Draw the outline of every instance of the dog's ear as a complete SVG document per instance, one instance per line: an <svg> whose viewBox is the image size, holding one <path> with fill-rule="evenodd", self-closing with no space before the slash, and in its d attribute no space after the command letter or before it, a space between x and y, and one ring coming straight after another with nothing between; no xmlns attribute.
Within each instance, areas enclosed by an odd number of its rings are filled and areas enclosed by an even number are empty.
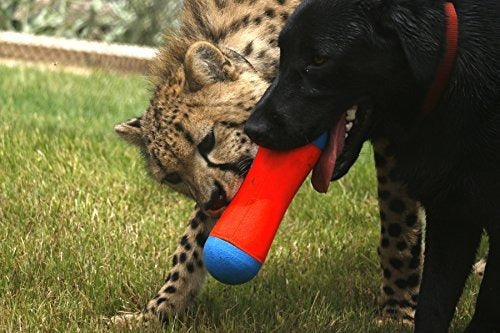
<svg viewBox="0 0 500 333"><path fill-rule="evenodd" d="M380 18L381 24L395 33L406 56L408 63L412 70L417 81L421 83L428 83L434 77L434 73L439 62L439 58L444 42L442 39L444 25L442 12L428 0L379 0L383 2L383 12Z"/></svg>
<svg viewBox="0 0 500 333"><path fill-rule="evenodd" d="M142 139L141 122L141 117L133 118L115 126L114 129L117 134L123 139L128 142L135 145L139 146L143 143Z"/></svg>
<svg viewBox="0 0 500 333"><path fill-rule="evenodd" d="M236 80L238 77L238 73L236 68L228 58L214 45L203 40L192 45L188 50L185 57L184 66L187 82L190 90L195 91L200 90L203 86L227 80Z"/></svg>

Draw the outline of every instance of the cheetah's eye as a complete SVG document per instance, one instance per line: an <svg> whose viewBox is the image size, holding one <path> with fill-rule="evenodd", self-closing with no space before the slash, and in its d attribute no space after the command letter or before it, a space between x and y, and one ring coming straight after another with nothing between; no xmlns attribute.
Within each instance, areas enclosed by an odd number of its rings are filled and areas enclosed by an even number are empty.
<svg viewBox="0 0 500 333"><path fill-rule="evenodd" d="M326 63L328 59L327 58L322 56L316 55L313 59L313 64L317 66L320 66Z"/></svg>
<svg viewBox="0 0 500 333"><path fill-rule="evenodd" d="M215 137L214 132L212 129L203 139L199 144L198 147L199 152L204 156L208 155L213 149L215 145Z"/></svg>
<svg viewBox="0 0 500 333"><path fill-rule="evenodd" d="M182 179L178 173L170 173L163 177L162 182L165 183L169 183L174 185L182 182Z"/></svg>

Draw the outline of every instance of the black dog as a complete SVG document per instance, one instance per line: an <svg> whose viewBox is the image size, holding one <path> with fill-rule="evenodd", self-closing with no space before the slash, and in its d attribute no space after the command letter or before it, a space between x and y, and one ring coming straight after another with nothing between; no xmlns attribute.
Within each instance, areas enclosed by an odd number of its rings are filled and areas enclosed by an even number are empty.
<svg viewBox="0 0 500 333"><path fill-rule="evenodd" d="M423 114L422 106L450 42L446 36L447 25L444 0L313 0L304 2L290 19L280 36L281 59L279 75L259 103L246 125L246 132L258 144L274 149L291 149L307 143L329 130L334 138L325 154L332 154L333 146L343 151L339 156L331 156L337 162L331 179L337 179L346 174L357 158L364 141L385 138L390 142L390 148L397 161L397 167L390 177L405 183L413 196L424 205L427 217L425 263L414 328L419 332L443 332L447 330L471 267L483 229L489 236L489 259L477 301L475 313L467 332L500 332L500 166L500 0L455 0L454 5L458 18L458 47L451 73L435 107ZM357 104L357 116L344 143L345 111Z"/></svg>

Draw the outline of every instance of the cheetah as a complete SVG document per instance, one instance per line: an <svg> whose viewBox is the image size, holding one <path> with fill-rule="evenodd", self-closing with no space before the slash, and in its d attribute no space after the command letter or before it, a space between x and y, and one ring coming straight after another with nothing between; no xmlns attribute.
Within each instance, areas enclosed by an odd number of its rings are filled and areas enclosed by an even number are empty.
<svg viewBox="0 0 500 333"><path fill-rule="evenodd" d="M189 305L201 290L206 273L202 259L203 244L217 219L236 193L251 164L257 148L243 132L243 128L255 105L277 74L279 62L278 33L295 7L299 4L300 0L186 0L183 7L181 25L177 30L166 35L166 45L159 53L152 67L152 80L155 88L149 106L143 115L116 125L115 130L120 137L139 148L152 178L193 199L196 206L178 246L172 256L171 268L160 290L147 304L142 312L114 317L111 322L118 324L146 321L156 317L165 322L170 315L179 313ZM419 204L407 195L406 188L389 177L394 163L393 154L383 139L373 144L377 172L381 230L380 242L377 250L380 260L382 280L379 299L382 316L411 324L416 306L422 267L422 227L425 218Z"/></svg>

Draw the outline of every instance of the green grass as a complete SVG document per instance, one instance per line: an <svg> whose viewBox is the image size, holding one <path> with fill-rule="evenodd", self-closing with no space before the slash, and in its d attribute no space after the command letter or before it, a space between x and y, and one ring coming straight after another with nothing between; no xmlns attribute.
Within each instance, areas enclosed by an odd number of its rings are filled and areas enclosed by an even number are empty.
<svg viewBox="0 0 500 333"><path fill-rule="evenodd" d="M149 98L148 85L145 79L135 76L117 76L105 73L80 76L56 72L43 72L36 69L0 67L0 331L76 331L93 332L106 330L100 316L111 316L122 310L138 310L156 292L170 263L169 256L175 248L193 205L190 201L152 182L145 174L138 153L118 140L111 130L115 123L142 112ZM276 331L392 332L400 330L395 326L375 327L373 323L377 313L376 300L380 278L376 249L379 229L374 174L370 150L366 148L351 174L332 186L330 193L324 196L314 193L309 184L303 186L282 224L265 266L254 281L239 287L223 286L210 278L197 303L184 316L173 321L168 331ZM462 331L471 316L479 279L473 276L458 309L452 331Z"/></svg>

